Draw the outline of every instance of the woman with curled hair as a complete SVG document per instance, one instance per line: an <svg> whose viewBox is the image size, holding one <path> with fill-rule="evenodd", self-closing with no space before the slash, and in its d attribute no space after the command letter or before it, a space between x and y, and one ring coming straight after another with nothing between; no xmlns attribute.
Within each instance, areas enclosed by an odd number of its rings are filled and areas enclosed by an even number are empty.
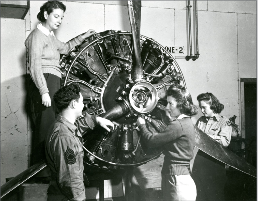
<svg viewBox="0 0 258 201"><path fill-rule="evenodd" d="M181 200L190 200L194 201L196 198L196 185L190 174L190 161L193 156L193 151L195 143L195 133L194 126L191 119L191 116L197 114L197 108L193 104L191 96L185 88L179 85L171 85L167 92L167 98L166 115L169 119L169 123L164 131L158 133L150 132L146 126L145 118L138 117L137 124L140 130L144 144L151 148L160 147L164 147L164 158L163 167L161 172L162 178L162 185L163 199L164 201Z"/></svg>
<svg viewBox="0 0 258 201"><path fill-rule="evenodd" d="M47 1L41 6L40 11L37 16L38 20L40 21L36 28L30 33L25 42L27 57L27 65L30 76L29 85L29 94L31 101L31 108L33 115L34 113L33 119L35 127L35 132L36 136L33 136L32 149L32 164L37 163L40 159L44 158L44 142L47 130L54 121L55 119L55 109L54 102L52 101L54 93L60 88L61 72L59 64L60 54L67 54L69 50L76 46L81 44L85 39L95 33L95 31L90 29L88 31L65 43L58 40L54 33L61 25L66 7L62 2L56 1Z"/></svg>
<svg viewBox="0 0 258 201"><path fill-rule="evenodd" d="M226 170L224 164L203 152L199 151L197 147L195 147L194 152L194 156L190 163L193 174L192 175L196 181L198 192L197 200L209 200L212 196L212 200L225 200L224 194L225 190L224 188L225 186L227 176L226 175ZM230 144L232 129L229 120L225 117L220 115L221 111L224 109L224 105L220 103L216 96L211 93L206 93L198 94L197 99L199 103L199 106L203 115L197 120L196 125L198 128L210 137L223 146L226 147ZM218 182L214 182L215 178Z"/></svg>
<svg viewBox="0 0 258 201"><path fill-rule="evenodd" d="M197 127L209 136L218 142L225 147L227 147L230 143L232 130L232 126L230 126L230 120L225 117L220 115L221 111L224 109L224 105L220 103L218 99L211 93L206 93L198 94L197 99L199 103L199 106L203 114L203 116L198 119L196 125Z"/></svg>
<svg viewBox="0 0 258 201"><path fill-rule="evenodd" d="M187 115L192 116L198 113L198 109L197 107L193 105L192 98L190 94L186 88L180 85L172 85L168 90L167 92L167 96L172 96L176 98L177 102L177 107L179 108L180 112Z"/></svg>

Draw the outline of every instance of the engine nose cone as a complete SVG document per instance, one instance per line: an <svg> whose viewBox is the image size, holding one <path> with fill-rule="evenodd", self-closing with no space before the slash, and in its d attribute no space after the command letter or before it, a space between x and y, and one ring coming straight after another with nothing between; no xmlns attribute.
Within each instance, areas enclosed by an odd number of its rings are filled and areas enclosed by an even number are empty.
<svg viewBox="0 0 258 201"><path fill-rule="evenodd" d="M138 113L144 114L147 113L151 112L156 106L158 101L158 94L156 88L151 84L147 82L137 82L131 89L129 95L129 102L132 108Z"/></svg>

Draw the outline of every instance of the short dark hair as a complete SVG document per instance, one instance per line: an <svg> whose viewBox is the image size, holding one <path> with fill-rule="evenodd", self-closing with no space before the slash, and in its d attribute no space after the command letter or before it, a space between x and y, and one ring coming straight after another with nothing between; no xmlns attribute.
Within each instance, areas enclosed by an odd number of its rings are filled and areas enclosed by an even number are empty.
<svg viewBox="0 0 258 201"><path fill-rule="evenodd" d="M170 86L167 91L167 96L171 96L176 99L177 103L177 107L183 115L184 114L191 116L194 115L198 113L198 110L197 106L193 105L192 97L191 96L187 89L179 84L174 84Z"/></svg>
<svg viewBox="0 0 258 201"><path fill-rule="evenodd" d="M44 12L47 11L48 14L52 13L54 9L57 9L58 8L64 11L64 12L66 11L66 7L62 2L58 1L47 1L49 2L45 2L40 8L40 12L37 15L37 19L42 22L45 22L46 20L44 16Z"/></svg>
<svg viewBox="0 0 258 201"><path fill-rule="evenodd" d="M208 93L203 93L198 95L197 98L198 101L201 102L199 101L204 101L208 104L210 105L211 110L215 113L219 114L224 109L224 105L220 103L218 99L211 93L207 92Z"/></svg>
<svg viewBox="0 0 258 201"><path fill-rule="evenodd" d="M54 95L54 99L55 105L59 113L60 112L67 108L72 100L78 100L80 97L80 86L78 84L72 83L74 84L67 85L59 89Z"/></svg>

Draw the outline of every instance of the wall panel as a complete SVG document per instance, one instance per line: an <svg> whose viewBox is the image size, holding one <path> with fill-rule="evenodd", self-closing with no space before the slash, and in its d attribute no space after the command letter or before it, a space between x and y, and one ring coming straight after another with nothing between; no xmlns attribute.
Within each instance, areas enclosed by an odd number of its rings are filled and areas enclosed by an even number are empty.
<svg viewBox="0 0 258 201"><path fill-rule="evenodd" d="M24 51L25 49L24 43L25 39L25 21L17 19L1 19L1 184L5 183L5 179L15 176L28 167L28 162L29 148L30 144L28 135L29 131L27 125L28 121L25 109L26 104L25 95L26 97L25 88L24 76L26 72ZM24 30L22 31L16 31L18 30Z"/></svg>
<svg viewBox="0 0 258 201"><path fill-rule="evenodd" d="M228 117L234 115L238 116L238 80L237 57L237 18L236 14L208 12L199 11L199 41L200 57L195 61L186 61L182 59L178 60L179 65L183 71L189 91L191 92L194 103L198 104L196 98L198 94L206 92L211 92L215 94L221 102L225 104L225 110L221 113Z"/></svg>
<svg viewBox="0 0 258 201"><path fill-rule="evenodd" d="M239 77L242 78L256 78L257 76L257 25L257 21L256 15L238 14L238 57L239 73Z"/></svg>

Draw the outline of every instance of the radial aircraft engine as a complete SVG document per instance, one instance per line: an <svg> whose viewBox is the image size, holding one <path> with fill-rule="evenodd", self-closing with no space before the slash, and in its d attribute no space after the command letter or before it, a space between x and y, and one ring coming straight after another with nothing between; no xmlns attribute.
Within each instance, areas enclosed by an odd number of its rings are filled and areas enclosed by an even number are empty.
<svg viewBox="0 0 258 201"><path fill-rule="evenodd" d="M139 40L140 50L140 62L142 66L136 66L133 53L134 51L132 33L109 30L97 34L89 38L81 45L75 48L67 55L62 60L61 64L66 74L64 85L75 83L79 84L84 99L85 111L91 114L98 115L115 121L116 127L113 131L109 132L97 128L92 131L81 129L83 134L85 149L88 153L86 159L88 164L102 161L105 167L122 166L130 166L139 165L148 161L159 154L161 150L148 150L142 145L135 121L139 115L143 116L147 120L149 128L159 131L165 128L164 110L166 93L167 87L173 83L178 83L185 86L185 82L181 70L172 55L163 47L152 39L141 35Z"/></svg>

